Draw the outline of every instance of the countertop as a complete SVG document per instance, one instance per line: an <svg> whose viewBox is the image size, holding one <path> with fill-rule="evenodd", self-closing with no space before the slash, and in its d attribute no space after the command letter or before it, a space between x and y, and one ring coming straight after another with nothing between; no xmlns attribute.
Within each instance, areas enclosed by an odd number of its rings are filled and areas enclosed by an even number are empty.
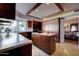
<svg viewBox="0 0 79 59"><path fill-rule="evenodd" d="M52 33L34 33L36 32L32 33L32 34L36 34L48 36L56 35Z"/></svg>
<svg viewBox="0 0 79 59"><path fill-rule="evenodd" d="M8 35L5 33L1 34L0 35L0 52L8 51L9 50L20 47L25 45L32 44L32 41L26 38L19 34L15 33L11 33Z"/></svg>

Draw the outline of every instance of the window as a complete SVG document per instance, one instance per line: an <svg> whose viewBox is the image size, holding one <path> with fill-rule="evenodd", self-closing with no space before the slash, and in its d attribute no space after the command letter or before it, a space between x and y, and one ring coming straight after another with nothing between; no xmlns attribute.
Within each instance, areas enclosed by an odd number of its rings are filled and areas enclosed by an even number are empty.
<svg viewBox="0 0 79 59"><path fill-rule="evenodd" d="M74 24L71 28L71 31L77 31L77 29L75 25Z"/></svg>
<svg viewBox="0 0 79 59"><path fill-rule="evenodd" d="M23 32L26 31L26 23L22 21L19 21L19 32Z"/></svg>

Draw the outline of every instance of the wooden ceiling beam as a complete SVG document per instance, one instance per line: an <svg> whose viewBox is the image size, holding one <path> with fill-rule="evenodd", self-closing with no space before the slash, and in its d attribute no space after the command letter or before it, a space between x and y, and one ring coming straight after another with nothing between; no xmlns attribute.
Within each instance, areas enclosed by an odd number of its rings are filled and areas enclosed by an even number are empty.
<svg viewBox="0 0 79 59"><path fill-rule="evenodd" d="M55 4L61 11L65 11L64 10L60 3L55 3Z"/></svg>
<svg viewBox="0 0 79 59"><path fill-rule="evenodd" d="M38 7L43 3L38 3L32 7L27 13L27 15L28 15Z"/></svg>

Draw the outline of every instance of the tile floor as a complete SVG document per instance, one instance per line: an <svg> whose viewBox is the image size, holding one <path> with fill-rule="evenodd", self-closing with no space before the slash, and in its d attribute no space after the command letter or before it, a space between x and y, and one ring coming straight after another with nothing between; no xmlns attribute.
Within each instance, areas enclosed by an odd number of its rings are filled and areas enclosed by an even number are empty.
<svg viewBox="0 0 79 59"><path fill-rule="evenodd" d="M32 45L32 56L48 56L48 54L47 54L38 48L36 46Z"/></svg>

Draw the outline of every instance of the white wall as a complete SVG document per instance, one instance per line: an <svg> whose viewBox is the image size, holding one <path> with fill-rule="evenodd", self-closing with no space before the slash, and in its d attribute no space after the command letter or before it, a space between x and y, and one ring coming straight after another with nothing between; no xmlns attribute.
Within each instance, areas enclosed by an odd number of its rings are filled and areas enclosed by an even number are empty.
<svg viewBox="0 0 79 59"><path fill-rule="evenodd" d="M64 19L60 19L60 42L63 43L64 41Z"/></svg>
<svg viewBox="0 0 79 59"><path fill-rule="evenodd" d="M70 31L70 25L66 26L63 27L65 27L64 30L66 31Z"/></svg>
<svg viewBox="0 0 79 59"><path fill-rule="evenodd" d="M55 20L51 20L49 21L43 22L43 31L48 32L58 32L58 19L53 19Z"/></svg>

